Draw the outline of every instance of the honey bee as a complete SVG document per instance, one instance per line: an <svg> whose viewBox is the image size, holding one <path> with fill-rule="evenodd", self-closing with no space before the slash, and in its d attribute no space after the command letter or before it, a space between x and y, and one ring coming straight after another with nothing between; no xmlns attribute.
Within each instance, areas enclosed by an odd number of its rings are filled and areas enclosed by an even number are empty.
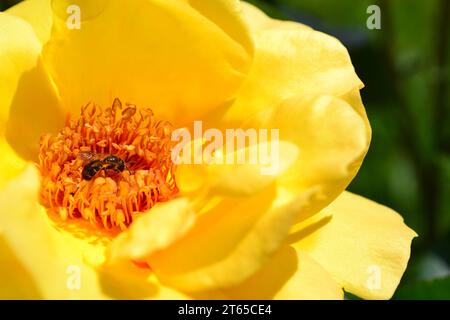
<svg viewBox="0 0 450 320"><path fill-rule="evenodd" d="M82 179L90 181L99 171L104 170L106 174L108 170L112 170L118 173L122 172L126 169L130 171L127 167L124 160L119 157L115 155L110 155L102 156L102 155L87 151L88 152L82 151L77 155L84 163L82 174Z"/></svg>

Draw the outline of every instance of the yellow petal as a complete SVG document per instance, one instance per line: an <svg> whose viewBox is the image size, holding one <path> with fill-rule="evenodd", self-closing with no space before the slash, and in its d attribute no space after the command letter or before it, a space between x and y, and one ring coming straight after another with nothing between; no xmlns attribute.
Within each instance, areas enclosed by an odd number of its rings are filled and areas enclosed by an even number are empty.
<svg viewBox="0 0 450 320"><path fill-rule="evenodd" d="M364 122L365 123L366 135L369 144L370 142L372 133L371 128L361 97L359 88L355 88L344 95L343 94L340 98L347 102L348 104L354 108L356 112L360 115Z"/></svg>
<svg viewBox="0 0 450 320"><path fill-rule="evenodd" d="M32 26L37 37L42 44L48 41L51 32L52 20L51 4L51 0L25 0L10 8L6 12L11 15L19 17L25 20Z"/></svg>
<svg viewBox="0 0 450 320"><path fill-rule="evenodd" d="M174 125L196 119L234 96L246 75L252 59L252 42L241 16L238 2L225 0L210 2L188 1L134 0L126 2L115 0L95 2L83 0L75 1L53 1L55 17L52 36L44 51L44 59L57 86L66 107L78 114L80 106L90 101L108 106L116 96L125 101L152 107L158 118L171 121ZM81 28L72 30L67 27L68 15L66 11L70 3L79 5L81 16Z"/></svg>
<svg viewBox="0 0 450 320"><path fill-rule="evenodd" d="M15 177L21 172L22 172L26 165L26 162L20 157L17 154L5 140L4 138L0 138L0 154L2 155L0 158L0 188L3 188L8 181Z"/></svg>
<svg viewBox="0 0 450 320"><path fill-rule="evenodd" d="M137 220L130 228L115 239L110 248L109 262L116 262L125 258L140 261L147 260L165 283L179 289L190 291L197 291L235 284L256 271L281 244L303 199L286 199L282 194L276 195L275 179L294 162L298 155L298 149L292 144L280 142L278 148L280 152L280 160L272 175L261 176L262 166L245 164L232 166L212 164L182 165L185 170L177 171L177 176L186 179L185 173L191 169L191 174L187 180L196 179L206 176L203 182L207 185L208 193L205 199L197 195L188 201L182 197L156 206L146 215ZM235 261L250 265L245 269L230 275L235 268ZM240 150L247 154L257 151L258 144ZM185 193L181 182L182 196L192 196ZM194 223L193 208L197 214L197 221ZM215 265L211 265L211 259L216 260ZM213 279L218 273L221 279ZM195 168L201 171L193 174ZM266 238L259 242L257 238ZM197 256L192 261L191 255ZM195 271L186 269L195 268Z"/></svg>
<svg viewBox="0 0 450 320"><path fill-rule="evenodd" d="M67 114L62 110L60 102L56 92L40 60L34 68L22 76L16 90L15 95L10 107L10 114L7 122L5 135L8 142L13 148L22 158L33 161L38 161L39 142L41 137L44 133L57 133L64 125Z"/></svg>
<svg viewBox="0 0 450 320"><path fill-rule="evenodd" d="M30 70L35 66L40 49L40 44L36 38L32 29L27 23L18 18L8 15L4 13L0 13L0 122L1 134L4 134L5 124L9 114L9 108L14 98L19 81L23 73Z"/></svg>
<svg viewBox="0 0 450 320"><path fill-rule="evenodd" d="M294 152L284 152L291 156L287 170L283 170L276 178L277 185L293 197L307 190L313 189L317 191L312 202L299 213L298 220L302 220L317 212L328 204L344 190L356 174L369 147L371 131L361 103L358 90L354 89L342 98L324 95L318 97L298 96L288 99L273 108L268 108L248 118L244 123L245 128L261 128L267 130L279 129L280 147L284 144L294 146L298 153L298 157L293 157ZM243 189L251 183L254 179L245 182ZM355 102L355 108L350 105L347 101ZM190 173L189 177L195 176Z"/></svg>
<svg viewBox="0 0 450 320"><path fill-rule="evenodd" d="M135 221L128 230L124 231L114 239L109 248L109 262L115 262L121 259L129 259L137 261L142 260L159 250L162 250L183 236L193 225L195 218L193 211L187 199L183 198L178 198L165 203L159 203L148 212Z"/></svg>
<svg viewBox="0 0 450 320"><path fill-rule="evenodd" d="M269 261L272 254L280 248L295 217L300 209L308 202L310 194L306 193L294 199L285 199L282 194L277 194L276 187L272 184L254 195L246 197L222 197L211 205L200 208L196 223L190 231L182 238L167 248L149 257L147 261L163 283L183 291L192 292L220 289L235 286L251 276Z"/></svg>
<svg viewBox="0 0 450 320"><path fill-rule="evenodd" d="M196 168L200 170L186 180L199 178L205 176L208 192L205 199L194 195L190 200L180 198L157 205L146 215L137 220L130 228L113 241L109 253L109 262L115 263L126 258L136 261L148 261L164 282L176 288L196 291L230 285L237 283L257 270L281 244L287 232L298 207L302 202L297 199L284 199L282 194L275 197L275 178L282 172L297 158L298 151L294 145L280 141L279 149L281 153L280 160L272 175L262 179L260 169L263 167L243 164L234 166L213 164L183 165L185 170L177 171L177 176L186 179L185 173ZM247 269L228 276L233 268L234 261L250 265ZM191 261L196 265L194 275L186 270L192 255L203 255ZM223 279L211 280L215 273L223 273ZM257 151L256 145L242 150L247 154L252 150ZM166 268L176 267L178 275L166 274L175 272ZM218 260L215 266L209 266L211 258ZM193 225L194 219L194 209L197 214L197 221ZM266 237L264 241L258 242L258 237ZM181 196L193 196L182 191ZM231 207L234 213L230 213Z"/></svg>
<svg viewBox="0 0 450 320"><path fill-rule="evenodd" d="M8 14L0 13L0 125L1 135L5 135L9 144L21 157L31 160L37 160L37 154L40 136L46 132L54 132L62 126L66 115L61 111L57 94L47 75L40 59L41 45L37 39L30 25L23 20Z"/></svg>
<svg viewBox="0 0 450 320"><path fill-rule="evenodd" d="M307 232L301 229L290 235L289 240L296 249L306 252L329 272L346 290L363 298L374 299L387 299L392 296L406 268L410 255L410 244L416 233L405 225L401 216L392 210L376 203L348 192L344 192L329 206L322 211L332 216L319 226Z"/></svg>
<svg viewBox="0 0 450 320"><path fill-rule="evenodd" d="M244 47L249 53L253 53L253 40L248 29L248 26L244 15L242 6L245 5L238 0L218 0L214 1L194 0L188 0L189 5L196 9L196 10L219 26L223 30L233 39Z"/></svg>
<svg viewBox="0 0 450 320"><path fill-rule="evenodd" d="M277 161L269 164L271 172L265 172L267 162L251 164L245 162L241 164L218 164L217 160L225 162L228 154L220 149L215 151L213 160L209 163L179 165L176 175L182 196L188 197L197 215L196 223L184 236L162 251L151 241L145 246L149 263L163 282L176 288L188 291L199 291L222 287L227 287L237 284L258 270L279 247L286 236L292 222L302 205L308 202L309 192L290 198L277 190L277 180L297 159L299 152L295 145L280 140L274 152L279 152ZM250 154L257 154L267 147L266 143L259 143L230 153L235 162L240 152L248 162ZM135 239L158 238L160 233L164 234L173 228L170 224L164 225L169 219L162 219L156 231ZM195 140L188 148L195 152ZM183 210L179 209L176 220L178 222ZM139 254L138 259L145 255ZM154 221L149 216L148 221ZM159 251L152 254L155 249Z"/></svg>
<svg viewBox="0 0 450 320"><path fill-rule="evenodd" d="M300 158L277 183L284 186L287 192L297 194L307 189L319 187L315 200L299 216L299 221L315 213L327 205L345 189L356 174L368 149L371 135L370 126L358 90L363 86L356 74L347 51L338 40L297 23L277 21L269 18L253 6L246 4L244 9L255 39L255 59L248 77L239 91L236 100L225 112L223 116L211 117L212 124L227 127L237 126L247 128L279 129L281 140L294 143L300 151Z"/></svg>
<svg viewBox="0 0 450 320"><path fill-rule="evenodd" d="M273 141L276 143L259 143L243 149L232 152L232 158L237 160L241 153L243 159L247 159L245 163L234 165L213 164L207 167L207 175L210 180L210 184L211 192L217 192L221 194L240 196L246 196L254 194L262 190L273 182L288 170L297 159L300 152L296 145L283 141ZM254 164L250 163L251 156L263 155L265 151L270 149L271 144L273 148L266 155L258 157ZM225 153L224 158L227 159L228 153Z"/></svg>
<svg viewBox="0 0 450 320"><path fill-rule="evenodd" d="M187 164L183 163L179 164L176 171L177 183L181 194L188 194L199 189L208 189L207 193L225 196L250 196L262 190L271 184L292 166L294 162L298 159L300 151L296 145L285 141L272 141L256 143L246 147L239 148L229 151L225 146L216 149L211 156L206 150L210 145L205 145L195 139L190 145L186 145L186 150L190 147L192 157L191 162ZM196 164L194 152L198 154L198 158L202 156L202 148L203 150L203 159L201 163Z"/></svg>
<svg viewBox="0 0 450 320"><path fill-rule="evenodd" d="M201 214L195 226L185 237L165 250L148 258L149 262L164 283L186 291L199 291L233 286L246 279L259 269L268 260L268 255L277 250L285 234L284 228L292 222L292 217L302 216L304 218L328 202L344 188L356 172L362 157L367 149L367 140L365 123L359 114L344 100L328 96L323 96L317 99L292 99L283 104L267 118L270 126L281 129L279 135L295 143L287 143L283 139L279 145L294 146L286 150L298 150L294 152L284 152L288 165L275 176L270 179L262 177L258 171L253 170L248 166L228 166L224 165L196 166L183 166L179 172L181 190L193 191L189 186L189 180L202 181L196 189L202 190L201 183L209 185L208 192L220 196L222 200L212 201L212 208L198 210ZM306 198L295 206L285 205L302 196ZM257 242L258 235L264 231L264 240ZM300 127L304 130L303 134L298 133ZM248 198L240 198L244 194Z"/></svg>
<svg viewBox="0 0 450 320"><path fill-rule="evenodd" d="M296 96L311 96L330 95L340 97L355 88L359 88L363 86L356 74L347 51L337 39L299 24L291 22L283 22L267 18L255 8L246 3L243 7L249 24L252 28L255 45L255 55L252 68L232 107L228 109L225 116L225 120L238 122L262 110L275 107L286 99Z"/></svg>
<svg viewBox="0 0 450 320"><path fill-rule="evenodd" d="M226 297L232 299L264 299L299 300L339 300L343 298L343 293L342 289L336 282L328 272L304 252L294 250L291 246L283 246L275 255L263 268L250 278L238 286L224 291Z"/></svg>
<svg viewBox="0 0 450 320"><path fill-rule="evenodd" d="M185 299L185 295L162 285L149 269L138 268L129 261L111 266L105 266L105 250L111 241L112 236L85 221L77 220L62 222L56 218L52 220L43 207L38 204L38 192L40 183L38 173L34 166L30 166L0 191L0 298L17 299L31 298L56 299L103 299L116 298L127 299L134 298L157 299Z"/></svg>
<svg viewBox="0 0 450 320"><path fill-rule="evenodd" d="M57 216L55 222L51 223L53 226L55 242L60 258L67 264L81 268L81 290L75 290L75 294L70 298L92 299L189 299L186 295L171 288L162 285L150 269L138 266L130 260L132 254L138 253L143 246L131 249L124 244L120 253L115 261L108 261L113 263L107 263L107 250L115 240L114 236L84 220L72 220L61 223ZM161 236L159 244L163 241Z"/></svg>
<svg viewBox="0 0 450 320"><path fill-rule="evenodd" d="M297 145L300 151L300 156L298 160L285 174L280 180L280 184L284 185L290 192L297 193L315 186L321 187L313 204L302 212L300 217L304 218L318 211L328 204L344 190L356 174L368 149L370 140L368 135L367 124L359 114L344 100L330 96L322 96L318 98L309 99L305 97L298 97L290 99L272 111L266 126L280 128L280 137Z"/></svg>
<svg viewBox="0 0 450 320"><path fill-rule="evenodd" d="M83 297L88 298L99 298L103 297L98 284L96 273L83 262L83 254L72 247L63 247L67 242L62 239L59 232L52 227L46 213L38 203L39 178L38 172L31 164L24 172L0 191L0 256L1 282L5 282L7 286L1 285L0 296L4 298L33 298L58 299ZM80 275L80 288L78 284L76 275Z"/></svg>
<svg viewBox="0 0 450 320"><path fill-rule="evenodd" d="M1 275L2 284L6 281L7 286L1 285L1 298L19 298L23 297L30 298L36 298L45 294L44 279L38 279L37 274L50 275L46 272L56 267L50 245L51 240L41 216L37 200L38 177L36 169L30 167L0 191L0 229L1 249L0 256L2 261L1 266ZM47 260L46 266L38 262ZM17 272L13 272L13 267L18 267ZM27 292L27 288L32 288L31 292ZM43 251L36 250L36 248L43 249Z"/></svg>
<svg viewBox="0 0 450 320"><path fill-rule="evenodd" d="M104 292L110 297L116 299L129 299L174 300L179 300L190 299L189 296L172 288L161 285L161 284L150 269L139 267L130 262L123 261L118 264L110 265L100 269L100 279Z"/></svg>

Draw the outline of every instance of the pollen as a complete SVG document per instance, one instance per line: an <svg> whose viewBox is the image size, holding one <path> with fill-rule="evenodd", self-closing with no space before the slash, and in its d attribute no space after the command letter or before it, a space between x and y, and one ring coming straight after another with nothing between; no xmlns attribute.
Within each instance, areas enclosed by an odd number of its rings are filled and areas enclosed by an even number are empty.
<svg viewBox="0 0 450 320"><path fill-rule="evenodd" d="M175 179L174 166L171 157L171 134L173 129L170 123L156 120L151 109L138 107L130 104L123 105L117 97L111 107L105 109L90 103L81 108L80 117L76 120L67 118L65 127L56 135L46 134L42 136L40 142L39 163L42 180L40 199L42 204L62 219L85 219L96 225L109 229L124 230L139 216L149 211L156 203L171 200L178 192ZM103 159L119 159L124 166L112 166ZM92 168L92 161L100 163L101 167ZM88 180L84 171L89 173Z"/></svg>

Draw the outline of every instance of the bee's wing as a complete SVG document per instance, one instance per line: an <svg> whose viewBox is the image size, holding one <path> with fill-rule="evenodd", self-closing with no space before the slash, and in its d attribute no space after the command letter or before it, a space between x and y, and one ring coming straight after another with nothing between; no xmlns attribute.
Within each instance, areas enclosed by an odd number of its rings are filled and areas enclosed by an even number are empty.
<svg viewBox="0 0 450 320"><path fill-rule="evenodd" d="M90 151L80 151L77 156L78 159L82 160L84 164L85 164L93 160L97 160L101 159L101 155L98 154Z"/></svg>

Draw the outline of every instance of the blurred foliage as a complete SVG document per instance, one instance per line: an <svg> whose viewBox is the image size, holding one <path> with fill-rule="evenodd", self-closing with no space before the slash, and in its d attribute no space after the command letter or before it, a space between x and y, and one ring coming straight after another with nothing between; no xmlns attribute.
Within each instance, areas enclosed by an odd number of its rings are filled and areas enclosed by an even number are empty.
<svg viewBox="0 0 450 320"><path fill-rule="evenodd" d="M348 49L357 72L367 87L361 92L373 130L373 138L370 150L358 175L349 188L350 190L393 208L403 216L407 224L419 233L419 238L414 239L412 254L408 269L394 298L403 299L450 299L450 166L450 104L450 0L247 0L259 7L272 17L299 21L336 37L342 41ZM380 30L370 30L366 28L367 6L377 4L381 9L382 22ZM0 10L5 9L18 1L10 0L0 0Z"/></svg>
<svg viewBox="0 0 450 320"><path fill-rule="evenodd" d="M417 281L413 283L409 283L403 286L397 291L396 296L399 299L412 299L417 300L424 299L447 300L450 296L450 276L445 278L440 278L432 280Z"/></svg>
<svg viewBox="0 0 450 320"><path fill-rule="evenodd" d="M0 0L0 10L5 10L10 7L20 2L22 0Z"/></svg>

